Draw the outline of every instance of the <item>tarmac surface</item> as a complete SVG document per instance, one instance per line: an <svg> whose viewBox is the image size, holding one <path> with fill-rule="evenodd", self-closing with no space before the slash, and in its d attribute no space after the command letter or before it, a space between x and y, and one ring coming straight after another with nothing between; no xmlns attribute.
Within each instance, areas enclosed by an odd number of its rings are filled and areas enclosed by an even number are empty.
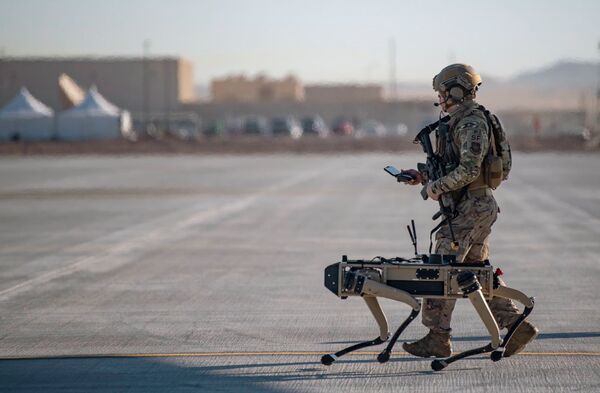
<svg viewBox="0 0 600 393"><path fill-rule="evenodd" d="M380 346L343 357L329 367L319 364L321 355L376 336L379 332L363 301L355 297L342 301L323 287L323 268L347 254L352 258L411 256L413 251L405 227L412 217L416 220L421 253L426 250L436 204L420 199L419 188L398 184L381 169L389 163L399 168L412 167L422 157L412 154L175 156L27 158L0 158L0 391L5 392L382 392L445 391L478 392L600 392L600 156L593 154L518 153L509 181L494 192L502 209L491 238L492 263L504 270L507 283L536 298L536 306L530 318L542 331L524 354L493 363L485 355L460 361L439 372L430 371L429 360L410 357L397 346L390 362L380 365L375 358ZM453 319L455 352L486 344L486 331L468 301L459 301ZM393 329L410 313L408 306L384 300L382 304ZM405 332L399 342L417 339L427 332L417 320Z"/></svg>

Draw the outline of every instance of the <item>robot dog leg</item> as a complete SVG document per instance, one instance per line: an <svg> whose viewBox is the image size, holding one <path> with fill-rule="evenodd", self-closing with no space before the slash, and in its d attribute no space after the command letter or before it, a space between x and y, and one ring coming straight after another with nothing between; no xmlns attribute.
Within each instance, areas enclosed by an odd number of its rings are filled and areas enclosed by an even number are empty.
<svg viewBox="0 0 600 393"><path fill-rule="evenodd" d="M376 297L368 296L364 296L363 298L378 323L380 331L380 335L372 340L359 343L343 349L333 354L326 354L321 359L321 363L328 366L340 357L348 353L367 347L381 344L388 340L389 334L387 320Z"/></svg>
<svg viewBox="0 0 600 393"><path fill-rule="evenodd" d="M359 272L346 274L344 282L344 291L362 296L375 319L380 329L380 335L373 340L359 343L341 350L333 354L324 355L321 359L321 363L325 365L330 365L341 356L353 351L370 346L381 344L387 341L389 337L388 324L384 313L377 299L378 296L400 301L410 305L413 309L410 315L396 331L386 349L379 354L378 359L382 364L389 359L391 350L402 332L418 314L420 311L420 305L419 301L406 292L386 285L379 282L381 278L380 272L376 270L372 270L364 273ZM328 277L331 280L337 274L332 271L329 277L326 272L326 286ZM335 271L337 273L337 265Z"/></svg>
<svg viewBox="0 0 600 393"><path fill-rule="evenodd" d="M499 283L495 274L493 295L506 298L517 301L525 306L523 313L519 316L518 320L513 324L501 342L499 336L499 328L489 308L481 290L481 286L474 275L470 272L462 272L457 276L457 281L463 292L468 297L484 323L491 337L491 342L487 345L463 352L445 359L437 359L431 362L431 366L434 371L439 371L456 361L461 359L483 353L491 352L490 357L492 361L496 362L502 359L506 347L515 331L531 312L534 306L534 298L529 298L523 293L515 289L504 286Z"/></svg>

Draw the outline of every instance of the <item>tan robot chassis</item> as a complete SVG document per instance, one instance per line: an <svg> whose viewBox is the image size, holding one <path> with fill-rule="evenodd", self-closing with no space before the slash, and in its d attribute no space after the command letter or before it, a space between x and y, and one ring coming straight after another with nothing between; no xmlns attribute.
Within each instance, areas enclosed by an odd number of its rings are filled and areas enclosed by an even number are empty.
<svg viewBox="0 0 600 393"><path fill-rule="evenodd" d="M495 272L488 260L477 263L456 263L454 255L429 254L409 259L396 257L391 259L376 257L371 260L350 260L344 255L342 261L325 267L324 275L325 287L342 299L352 296L362 296L379 327L379 336L372 340L356 344L332 354L323 355L321 362L325 365L330 365L338 358L352 351L386 342L390 337L387 320L377 298L381 297L402 302L410 306L412 310L409 316L400 326L391 338L387 346L377 357L380 363L388 362L393 347L401 334L420 312L421 304L420 299L429 298L452 299L468 298L490 334L491 342L484 346L460 353L445 359L435 359L430 365L435 372L441 370L451 363L469 356L491 352L491 360L498 361L502 359L505 347L515 330L534 308L534 299L515 289L503 285L497 276L502 273L498 268ZM524 305L524 310L517 322L511 328L503 339L500 338L499 328L485 300L489 300L494 296L502 297L514 300Z"/></svg>

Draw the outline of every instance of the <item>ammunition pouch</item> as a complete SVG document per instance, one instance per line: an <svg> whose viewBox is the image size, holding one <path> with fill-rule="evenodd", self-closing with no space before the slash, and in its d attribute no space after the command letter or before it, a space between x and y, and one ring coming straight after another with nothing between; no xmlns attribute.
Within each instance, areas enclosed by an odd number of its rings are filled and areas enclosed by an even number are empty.
<svg viewBox="0 0 600 393"><path fill-rule="evenodd" d="M483 170L483 174L486 185L495 190L501 183L503 179L503 161L501 157L492 154L488 154L484 160Z"/></svg>
<svg viewBox="0 0 600 393"><path fill-rule="evenodd" d="M482 188L471 190L467 190L467 197L470 198L488 196L493 196L492 191L490 188L484 187L486 188Z"/></svg>

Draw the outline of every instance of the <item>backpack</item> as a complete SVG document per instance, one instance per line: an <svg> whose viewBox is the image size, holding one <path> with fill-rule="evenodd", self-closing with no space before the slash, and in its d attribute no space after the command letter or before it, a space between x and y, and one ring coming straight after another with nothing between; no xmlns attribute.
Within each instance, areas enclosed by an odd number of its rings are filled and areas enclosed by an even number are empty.
<svg viewBox="0 0 600 393"><path fill-rule="evenodd" d="M484 114L486 118L490 132L489 138L490 142L490 146L484 160L483 170L485 183L493 189L496 189L503 181L507 179L512 166L512 160L511 149L503 127L499 119L496 115L491 113L484 107L480 105L479 108Z"/></svg>

